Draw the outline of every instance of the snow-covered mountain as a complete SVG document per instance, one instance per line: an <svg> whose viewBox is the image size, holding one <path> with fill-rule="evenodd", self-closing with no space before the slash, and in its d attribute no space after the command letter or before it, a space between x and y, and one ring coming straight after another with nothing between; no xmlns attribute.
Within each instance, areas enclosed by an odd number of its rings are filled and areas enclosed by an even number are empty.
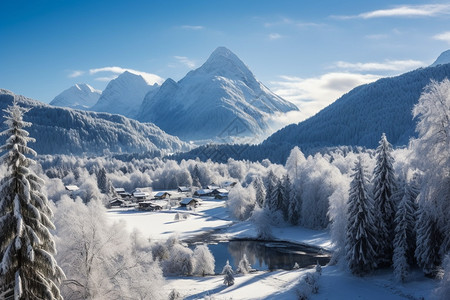
<svg viewBox="0 0 450 300"><path fill-rule="evenodd" d="M449 50L442 52L436 60L432 65L429 65L432 67L443 64L446 64L450 63L450 50Z"/></svg>
<svg viewBox="0 0 450 300"><path fill-rule="evenodd" d="M221 157L240 159L259 160L267 158L276 163L284 163L290 151L294 146L298 146L306 153L311 154L327 147L346 146L360 146L375 149L383 131L394 146L406 146L411 138L416 136L415 128L417 120L413 119L412 112L413 106L417 103L424 88L432 80L441 81L445 78L450 78L450 63L444 64L439 64L433 67L421 68L395 77L379 79L375 82L357 87L341 97L312 117L300 123L289 125L273 134L262 143L258 145L213 145L203 146L193 150L189 153L179 155L177 159L185 159L199 157L203 160L210 158L214 160Z"/></svg>
<svg viewBox="0 0 450 300"><path fill-rule="evenodd" d="M67 89L54 98L50 103L50 105L62 107L74 108L75 109L87 110L97 102L101 94L101 91L95 89L87 84L77 84Z"/></svg>
<svg viewBox="0 0 450 300"><path fill-rule="evenodd" d="M143 122L153 122L166 132L186 140L213 140L225 142L239 141L239 138L252 137L266 134L270 130L268 120L274 113L283 113L298 109L295 105L276 95L261 83L255 77L245 64L234 54L229 50L223 47L219 47L214 51L206 62L199 68L190 72L178 82L168 78L157 91L152 91L146 95L136 118Z"/></svg>
<svg viewBox="0 0 450 300"><path fill-rule="evenodd" d="M91 107L91 110L99 112L106 112L116 114L120 114L130 118L135 118L137 114L145 95L150 91L160 88L157 84L151 85L140 75L139 75L126 71L113 80L110 81L95 105Z"/></svg>
<svg viewBox="0 0 450 300"><path fill-rule="evenodd" d="M33 108L24 115L24 120L32 123L31 127L27 129L32 137L37 141L29 145L40 154L70 154L74 155L87 154L92 155L101 154L105 151L116 153L129 153L156 152L169 153L188 150L190 146L177 138L169 135L153 124L148 123L143 124L119 115L83 111L52 106L13 93L0 88L0 112L12 103L14 99L22 106ZM0 124L0 131L4 131L5 127L1 119ZM0 144L4 143L5 136L0 136Z"/></svg>

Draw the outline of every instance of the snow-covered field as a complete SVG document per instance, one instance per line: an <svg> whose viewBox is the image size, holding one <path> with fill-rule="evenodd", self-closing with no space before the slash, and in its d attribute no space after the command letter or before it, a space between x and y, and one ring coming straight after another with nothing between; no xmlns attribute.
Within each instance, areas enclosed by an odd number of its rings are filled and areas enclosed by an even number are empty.
<svg viewBox="0 0 450 300"><path fill-rule="evenodd" d="M165 239L176 233L180 239L186 239L216 229L223 228L216 238L224 240L239 237L256 237L256 230L251 222L240 222L234 221L230 218L225 206L225 200L204 200L202 205L192 211L181 208L175 208L158 212L142 212L131 209L112 209L108 211L108 217L114 221L123 220L128 230L137 229L147 236L153 239ZM297 299L298 284L303 275L312 270L294 270L290 271L277 271L273 272L261 271L244 275L235 275L235 285L228 287L223 284L223 276L189 277L173 277L167 278L167 283L164 288L168 294L174 289L179 292L184 299L203 299L210 296L214 299ZM395 283L392 272L386 270L378 271L373 275L364 277L355 277L335 266L328 266L323 268L322 275L319 280L319 293L311 296L311 299L419 299L429 299L438 281L426 278L420 271L413 272L412 279L406 284ZM300 243L305 243L322 247L329 250L332 246L328 232L311 230L298 227L273 228L273 234L277 239ZM189 214L189 218L174 221L176 212Z"/></svg>

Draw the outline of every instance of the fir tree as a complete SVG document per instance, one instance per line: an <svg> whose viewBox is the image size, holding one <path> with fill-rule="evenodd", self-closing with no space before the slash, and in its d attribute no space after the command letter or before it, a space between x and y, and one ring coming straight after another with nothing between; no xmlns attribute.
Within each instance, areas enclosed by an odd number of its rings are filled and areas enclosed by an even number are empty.
<svg viewBox="0 0 450 300"><path fill-rule="evenodd" d="M363 275L372 271L377 266L376 261L376 253L375 251L376 241L374 229L375 222L373 214L373 201L368 190L368 176L362 163L361 158L359 158L354 169L352 175L353 179L351 183L349 194L347 215L348 219L346 239L346 248L348 264L352 273L359 275Z"/></svg>
<svg viewBox="0 0 450 300"><path fill-rule="evenodd" d="M418 211L418 220L416 224L416 232L417 234L415 256L418 264L423 270L426 276L434 277L437 273L437 269L441 262L439 254L440 246L442 242L442 235L438 228L437 222L430 210L429 203L420 203Z"/></svg>
<svg viewBox="0 0 450 300"><path fill-rule="evenodd" d="M0 134L8 136L6 144L0 147L0 153L5 152L0 158L0 163L6 164L7 170L0 182L0 277L1 289L13 291L14 299L62 299L58 287L64 275L54 259L55 249L55 244L50 230L55 229L51 220L52 214L47 198L42 192L43 180L36 175L29 167L36 162L28 157L36 155L36 152L27 146L27 142L35 142L24 128L32 125L30 123L23 121L23 114L29 110L21 107L14 101L13 105L4 110L6 119L5 123L8 128Z"/></svg>
<svg viewBox="0 0 450 300"><path fill-rule="evenodd" d="M405 281L408 275L410 263L413 263L413 255L415 248L415 215L416 213L415 202L416 195L408 183L405 187L404 195L399 204L397 209L395 221L396 225L395 231L393 264L394 266L394 274L397 280L403 282Z"/></svg>
<svg viewBox="0 0 450 300"><path fill-rule="evenodd" d="M298 225L301 211L300 212L301 206L301 199L294 186L291 190L291 194L289 198L288 216L288 220L290 224L294 225Z"/></svg>
<svg viewBox="0 0 450 300"><path fill-rule="evenodd" d="M230 286L234 284L234 278L233 271L231 265L230 266L228 259L222 271L222 273L224 276L224 284L228 286Z"/></svg>
<svg viewBox="0 0 450 300"><path fill-rule="evenodd" d="M266 195L264 203L264 207L266 207L271 208L271 198L273 195L274 190L276 186L278 178L277 177L273 172L274 171L270 170L267 176L264 184L266 189Z"/></svg>
<svg viewBox="0 0 450 300"><path fill-rule="evenodd" d="M97 185L102 194L108 194L113 193L113 187L111 181L107 178L106 171L104 167L101 167L97 175Z"/></svg>
<svg viewBox="0 0 450 300"><path fill-rule="evenodd" d="M292 188L291 181L289 175L285 175L284 177L283 175L282 186L282 198L281 209L283 213L283 216L285 221L289 221L289 212L290 200Z"/></svg>
<svg viewBox="0 0 450 300"><path fill-rule="evenodd" d="M256 202L261 209L264 205L265 197L266 197L266 193L263 182L262 181L260 177L258 175L253 182L253 186L255 190L256 196Z"/></svg>
<svg viewBox="0 0 450 300"><path fill-rule="evenodd" d="M378 264L380 265L389 266L392 262L393 249L392 236L394 235L395 223L395 204L392 196L396 191L396 183L393 166L392 147L383 133L377 149L376 166L373 175L373 189L375 213L377 232L377 246Z"/></svg>

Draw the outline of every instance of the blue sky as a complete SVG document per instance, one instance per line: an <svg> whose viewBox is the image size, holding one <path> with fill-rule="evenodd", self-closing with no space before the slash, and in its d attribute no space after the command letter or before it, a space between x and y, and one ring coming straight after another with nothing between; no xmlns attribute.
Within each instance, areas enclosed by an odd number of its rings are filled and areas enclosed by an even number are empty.
<svg viewBox="0 0 450 300"><path fill-rule="evenodd" d="M107 81L126 69L157 75L149 78L160 81L167 78L180 79L190 70L200 66L217 46L225 46L238 55L261 81L275 92L299 105L305 114L311 114L357 85L375 80L383 76L391 76L431 64L440 53L450 48L450 3L446 1L287 1L283 0L197 1L44 1L2 0L0 4L1 17L0 22L0 87L47 103L60 92L76 83L87 83L100 90L106 87Z"/></svg>

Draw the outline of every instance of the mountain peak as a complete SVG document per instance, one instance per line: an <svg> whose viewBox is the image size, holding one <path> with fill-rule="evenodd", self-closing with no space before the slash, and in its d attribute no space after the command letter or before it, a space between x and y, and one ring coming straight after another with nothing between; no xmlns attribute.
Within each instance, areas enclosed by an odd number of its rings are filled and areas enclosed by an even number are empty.
<svg viewBox="0 0 450 300"><path fill-rule="evenodd" d="M445 50L447 51L442 52L436 60L432 65L429 66L433 67L439 65L446 64L450 63L450 50Z"/></svg>
<svg viewBox="0 0 450 300"><path fill-rule="evenodd" d="M225 47L219 47L214 50L208 59L199 69L207 73L227 77L234 77L230 74L243 74L243 77L254 77L253 75L246 65L231 51Z"/></svg>
<svg viewBox="0 0 450 300"><path fill-rule="evenodd" d="M85 110L90 107L94 105L100 97L101 91L95 89L89 85L84 83L78 83L65 90L55 97L50 103L50 105Z"/></svg>

